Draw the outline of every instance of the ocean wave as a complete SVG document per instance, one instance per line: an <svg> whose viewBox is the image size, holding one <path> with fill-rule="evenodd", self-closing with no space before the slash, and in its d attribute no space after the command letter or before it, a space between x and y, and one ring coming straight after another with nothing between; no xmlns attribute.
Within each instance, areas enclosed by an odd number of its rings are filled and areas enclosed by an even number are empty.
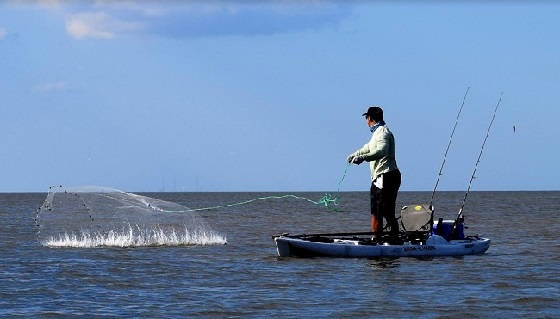
<svg viewBox="0 0 560 319"><path fill-rule="evenodd" d="M79 233L62 233L48 238L42 241L42 246L53 247L92 248L99 247L123 247L178 246L209 245L222 245L227 243L226 237L212 231L189 231L188 227L176 232L176 229L166 230L161 228L143 229L137 226L134 228L130 226L128 228L120 231L116 230L110 230L106 232L96 232L82 231Z"/></svg>

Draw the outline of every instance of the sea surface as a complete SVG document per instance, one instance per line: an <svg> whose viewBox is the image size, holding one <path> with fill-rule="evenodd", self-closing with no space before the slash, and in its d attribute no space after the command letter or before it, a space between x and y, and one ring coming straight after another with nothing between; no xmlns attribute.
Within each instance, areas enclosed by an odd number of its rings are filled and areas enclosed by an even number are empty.
<svg viewBox="0 0 560 319"><path fill-rule="evenodd" d="M406 258L380 259L278 258L271 235L285 232L294 233L364 231L369 229L368 194L364 192L339 193L338 211L332 211L306 201L288 198L256 201L244 205L198 212L209 225L226 240L228 244L162 246L96 247L49 247L39 241L34 221L35 213L47 194L0 194L0 318L264 318L513 318L560 318L560 192L472 192L465 213L466 233L488 237L493 241L490 249L483 255L424 259ZM142 195L173 202L193 208L221 205L277 194L263 193L146 193ZM439 192L436 201L436 217L453 218L458 210L463 192ZM397 206L426 202L431 194L424 192L400 192ZM296 195L318 200L323 193L297 193Z"/></svg>

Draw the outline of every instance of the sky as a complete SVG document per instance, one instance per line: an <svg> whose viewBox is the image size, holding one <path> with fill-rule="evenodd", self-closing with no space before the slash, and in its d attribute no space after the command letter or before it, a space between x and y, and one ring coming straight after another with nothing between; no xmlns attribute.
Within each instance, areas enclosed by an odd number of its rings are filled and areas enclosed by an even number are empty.
<svg viewBox="0 0 560 319"><path fill-rule="evenodd" d="M0 169L0 192L44 192L52 185L98 185L129 191L335 191L368 191L370 182L368 163L348 168L343 183L339 184L347 167L345 157L368 141L371 134L361 115L371 104L383 107L387 124L396 137L397 163L403 175L402 191L432 190L463 94L470 87L438 189L465 191L495 106L503 91L503 97L474 181L473 190L559 190L560 119L560 6L550 2L493 1L489 2L398 1L394 2L352 1L235 1L135 2L87 1L50 1L4 1L0 3Z"/></svg>

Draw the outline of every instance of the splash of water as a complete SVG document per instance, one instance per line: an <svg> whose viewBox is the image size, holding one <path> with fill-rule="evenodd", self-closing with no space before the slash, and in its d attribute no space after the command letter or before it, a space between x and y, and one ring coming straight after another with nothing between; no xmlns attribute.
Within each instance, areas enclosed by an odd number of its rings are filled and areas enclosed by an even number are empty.
<svg viewBox="0 0 560 319"><path fill-rule="evenodd" d="M80 233L64 233L49 237L40 243L44 246L54 247L90 248L101 247L140 247L173 246L210 245L222 245L227 243L227 238L213 231L190 231L185 225L184 229L167 231L159 227L148 229L143 228L137 225L129 227L121 230L112 230L103 233L99 232L91 232L82 230Z"/></svg>
<svg viewBox="0 0 560 319"><path fill-rule="evenodd" d="M212 229L196 212L188 212L188 208L179 204L135 194L127 193L113 189L93 186L70 188L59 186L51 187L48 195L42 205L37 211L36 219L37 227L37 238L41 245L49 247L79 247L83 248L102 247L181 246L226 244L226 238Z"/></svg>

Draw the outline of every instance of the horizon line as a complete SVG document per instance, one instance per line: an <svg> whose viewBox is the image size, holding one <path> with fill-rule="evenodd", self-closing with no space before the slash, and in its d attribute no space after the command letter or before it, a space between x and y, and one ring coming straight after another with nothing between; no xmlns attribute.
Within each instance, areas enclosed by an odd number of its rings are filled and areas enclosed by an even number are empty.
<svg viewBox="0 0 560 319"><path fill-rule="evenodd" d="M361 192L366 193L370 190L364 190L342 191L338 192L334 190L332 191L304 191L300 190L294 191L286 191L282 190L274 191L256 191L252 190L244 191L173 191L148 191L144 190L136 191L126 191L118 189L114 189L127 193L197 193L359 193ZM560 192L560 189L544 189L540 190L471 190L470 193L495 192ZM49 191L11 191L5 192L1 191L0 195L9 194L47 194ZM432 192L432 190L399 190L399 193L425 193ZM436 192L465 192L465 190L442 190Z"/></svg>

